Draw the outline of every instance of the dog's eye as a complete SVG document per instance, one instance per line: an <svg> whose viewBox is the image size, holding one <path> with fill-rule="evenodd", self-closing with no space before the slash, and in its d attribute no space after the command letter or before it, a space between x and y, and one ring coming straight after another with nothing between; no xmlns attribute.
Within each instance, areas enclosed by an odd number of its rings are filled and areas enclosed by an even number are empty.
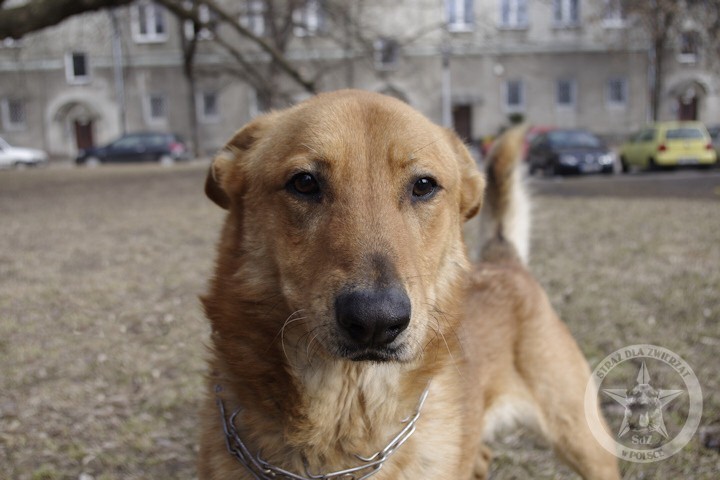
<svg viewBox="0 0 720 480"><path fill-rule="evenodd" d="M291 178L287 186L288 189L293 192L305 196L317 196L320 192L319 184L315 177L311 174L306 172L302 172L295 175Z"/></svg>
<svg viewBox="0 0 720 480"><path fill-rule="evenodd" d="M415 181L413 186L412 193L413 199L418 199L418 200L431 198L430 197L437 191L438 187L437 182L433 178L427 177L422 177Z"/></svg>

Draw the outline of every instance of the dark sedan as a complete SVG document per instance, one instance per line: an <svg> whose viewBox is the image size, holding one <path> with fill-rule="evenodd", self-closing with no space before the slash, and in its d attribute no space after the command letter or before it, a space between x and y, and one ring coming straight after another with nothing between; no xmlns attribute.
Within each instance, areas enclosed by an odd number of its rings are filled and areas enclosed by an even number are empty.
<svg viewBox="0 0 720 480"><path fill-rule="evenodd" d="M529 148L528 155L530 174L541 171L547 174L558 175L577 173L613 173L614 169L615 156L597 136L585 130L576 130L556 129L538 135L532 142Z"/></svg>
<svg viewBox="0 0 720 480"><path fill-rule="evenodd" d="M184 160L189 158L188 149L181 136L170 133L158 133L147 132L127 134L104 146L80 150L76 158L76 164L95 165L107 162L140 162L145 161L158 162L164 164L171 164L178 160Z"/></svg>

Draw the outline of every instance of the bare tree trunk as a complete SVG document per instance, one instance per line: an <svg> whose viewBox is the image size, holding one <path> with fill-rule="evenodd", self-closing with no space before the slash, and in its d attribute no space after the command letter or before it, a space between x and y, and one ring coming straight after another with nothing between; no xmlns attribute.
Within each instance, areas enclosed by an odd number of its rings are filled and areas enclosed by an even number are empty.
<svg viewBox="0 0 720 480"><path fill-rule="evenodd" d="M651 113L653 122L659 120L663 89L664 71L664 39L659 39L654 42L653 48L654 53L653 87L651 93Z"/></svg>
<svg viewBox="0 0 720 480"><path fill-rule="evenodd" d="M195 58L198 40L197 33L200 27L197 23L193 22L193 37L190 39L185 39L183 21L179 22L182 41L183 55L183 72L188 88L187 102L189 117L190 134L192 146L193 156L198 157L200 152L199 137L199 130L197 110L196 95L197 90L196 85Z"/></svg>

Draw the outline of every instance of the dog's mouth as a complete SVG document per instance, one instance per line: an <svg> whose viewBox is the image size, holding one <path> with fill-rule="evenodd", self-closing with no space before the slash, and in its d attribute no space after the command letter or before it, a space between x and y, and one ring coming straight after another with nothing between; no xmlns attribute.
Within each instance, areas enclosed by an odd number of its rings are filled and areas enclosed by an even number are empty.
<svg viewBox="0 0 720 480"><path fill-rule="evenodd" d="M355 362L388 363L389 362L400 362L404 361L404 353L405 349L401 346L393 347L376 347L370 348L345 345L341 345L338 352L339 356L348 360Z"/></svg>

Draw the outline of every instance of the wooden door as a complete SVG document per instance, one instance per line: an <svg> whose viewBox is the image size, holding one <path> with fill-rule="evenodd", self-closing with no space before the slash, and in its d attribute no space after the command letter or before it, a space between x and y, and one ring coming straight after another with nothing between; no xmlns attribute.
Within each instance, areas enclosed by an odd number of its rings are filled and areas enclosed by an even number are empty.
<svg viewBox="0 0 720 480"><path fill-rule="evenodd" d="M679 106L678 111L678 120L683 121L692 121L697 120L698 101L697 97L693 97L689 100L681 98L678 101Z"/></svg>
<svg viewBox="0 0 720 480"><path fill-rule="evenodd" d="M76 120L74 123L74 127L76 143L77 149L80 150L90 148L94 146L92 123L91 121L84 122Z"/></svg>
<svg viewBox="0 0 720 480"><path fill-rule="evenodd" d="M470 142L472 139L472 109L471 105L455 105L452 110L453 120L453 126L456 132L464 142Z"/></svg>

